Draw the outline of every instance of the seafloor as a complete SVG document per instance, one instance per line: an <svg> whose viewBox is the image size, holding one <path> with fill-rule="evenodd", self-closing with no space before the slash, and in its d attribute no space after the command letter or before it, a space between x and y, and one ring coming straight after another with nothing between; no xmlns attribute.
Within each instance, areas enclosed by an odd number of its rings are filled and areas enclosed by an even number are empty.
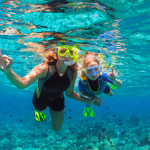
<svg viewBox="0 0 150 150"><path fill-rule="evenodd" d="M99 117L91 121L90 118L74 118L66 119L60 132L55 133L51 127L49 117L46 121L39 123L34 120L33 121L25 120L21 120L16 123L5 122L1 122L0 131L0 150L150 150L150 117L148 114L132 115L129 116L125 115L120 115L120 116L105 114L100 114Z"/></svg>

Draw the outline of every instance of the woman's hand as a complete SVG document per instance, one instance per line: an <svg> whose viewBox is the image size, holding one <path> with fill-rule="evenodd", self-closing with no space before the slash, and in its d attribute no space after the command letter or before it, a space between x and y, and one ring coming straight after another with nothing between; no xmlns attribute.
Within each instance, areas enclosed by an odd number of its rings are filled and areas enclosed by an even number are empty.
<svg viewBox="0 0 150 150"><path fill-rule="evenodd" d="M103 102L101 99L102 98L94 97L96 98L92 99L91 105L101 106Z"/></svg>
<svg viewBox="0 0 150 150"><path fill-rule="evenodd" d="M115 72L112 67L112 72L110 72L107 74L110 80L114 81L119 73L119 70L116 74L116 66L115 68Z"/></svg>
<svg viewBox="0 0 150 150"><path fill-rule="evenodd" d="M10 71L13 61L13 59L5 55L2 56L0 51L0 70L5 74L6 74Z"/></svg>

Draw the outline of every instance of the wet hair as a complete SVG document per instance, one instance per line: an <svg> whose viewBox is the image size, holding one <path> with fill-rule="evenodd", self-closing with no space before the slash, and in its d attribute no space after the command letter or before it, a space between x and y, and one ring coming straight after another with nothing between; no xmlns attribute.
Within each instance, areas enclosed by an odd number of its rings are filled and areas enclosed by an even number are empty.
<svg viewBox="0 0 150 150"><path fill-rule="evenodd" d="M99 66L100 64L100 62L98 58L97 59L98 55L99 54L92 52L86 52L84 56L83 64L82 69L85 69L89 64L90 66L91 62L96 62ZM82 77L86 75L85 74L82 70L81 72L81 75Z"/></svg>

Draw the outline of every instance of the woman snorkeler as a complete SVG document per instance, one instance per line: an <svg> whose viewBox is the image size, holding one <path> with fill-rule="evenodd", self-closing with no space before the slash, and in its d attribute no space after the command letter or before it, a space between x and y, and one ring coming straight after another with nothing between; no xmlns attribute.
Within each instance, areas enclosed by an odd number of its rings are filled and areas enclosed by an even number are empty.
<svg viewBox="0 0 150 150"><path fill-rule="evenodd" d="M110 88L107 84L107 82L117 87L121 87L122 86L122 82L116 78L119 72L120 71L116 72L116 66L115 68L115 72L112 67L112 72L106 73L102 72L102 69L100 65L100 61L98 57L98 54L91 52L86 52L86 54L84 56L83 66L83 70L81 72L81 78L79 81L79 85L78 85L80 93L85 96L89 98L93 99L98 95L99 95L103 92L109 96L112 96L113 94ZM94 112L92 108L92 105L88 104L85 104L83 112L83 116L85 117L89 114L92 117L94 117Z"/></svg>
<svg viewBox="0 0 150 150"><path fill-rule="evenodd" d="M51 118L51 124L52 128L54 131L58 131L61 129L64 117L64 97L63 92L65 91L67 97L71 98L75 100L89 104L93 104L99 107L102 103L101 99L94 97L93 99L85 98L80 95L74 91L74 86L77 75L77 64L76 62L78 58L78 53L79 49L75 47L71 46L59 46L55 50L55 51L47 53L45 56L48 60L48 62L45 62L38 65L33 68L30 73L23 77L21 77L14 73L11 67L13 63L13 59L5 55L2 56L0 52L0 69L15 86L20 89L24 89L28 87L32 84L37 80L38 80L38 87L35 92L33 98L33 104L35 111L35 117L37 121L44 120L45 120L45 114L43 113L46 108L49 107L49 110Z"/></svg>

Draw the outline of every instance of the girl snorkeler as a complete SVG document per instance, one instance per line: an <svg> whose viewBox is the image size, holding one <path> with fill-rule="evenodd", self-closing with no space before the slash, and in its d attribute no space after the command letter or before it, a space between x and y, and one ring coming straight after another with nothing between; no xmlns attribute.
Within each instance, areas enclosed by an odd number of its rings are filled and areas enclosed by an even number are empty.
<svg viewBox="0 0 150 150"><path fill-rule="evenodd" d="M115 72L112 67L112 72L106 73L102 72L102 69L100 65L100 61L98 57L98 54L91 52L86 52L83 63L83 69L81 72L81 77L78 84L79 90L81 94L89 98L93 99L98 95L99 95L103 92L109 96L112 96L113 94L110 88L107 84L107 82L117 87L121 87L122 86L122 82L116 78L119 72L120 71L116 72L116 66L115 68ZM92 117L94 117L94 112L92 108L92 105L86 103L83 111L83 115L85 118L88 114Z"/></svg>
<svg viewBox="0 0 150 150"><path fill-rule="evenodd" d="M62 46L56 47L55 51L50 51L49 53L45 55L48 61L40 64L36 66L32 69L30 73L23 77L21 77L14 73L14 72L11 68L11 67L13 63L13 59L5 55L2 56L0 52L0 69L15 86L20 89L24 89L28 87L32 84L37 80L38 80L38 88L35 90L33 98L33 104L35 111L35 119L38 121L45 120L46 118L44 111L48 106L51 118L51 124L52 128L54 131L58 131L61 129L64 118L64 107L65 109L64 100L64 96L63 92L65 91L67 97L71 98L75 100L89 104L93 103L94 105L99 106L100 106L102 102L99 98L93 97L93 99L85 98L80 95L74 91L74 86L77 75L77 64L76 62L78 58L78 53L79 49L73 46L69 46L65 45L67 46Z"/></svg>

